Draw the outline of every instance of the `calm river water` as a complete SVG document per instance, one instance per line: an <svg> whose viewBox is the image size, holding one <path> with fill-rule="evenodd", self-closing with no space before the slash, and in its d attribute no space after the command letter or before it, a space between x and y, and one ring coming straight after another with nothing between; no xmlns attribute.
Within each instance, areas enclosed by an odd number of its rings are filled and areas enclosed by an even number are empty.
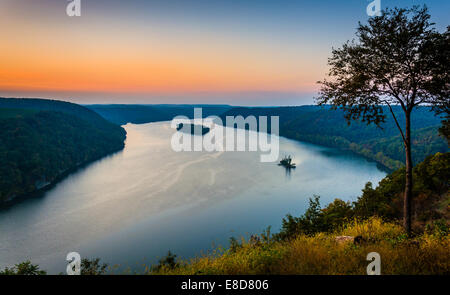
<svg viewBox="0 0 450 295"><path fill-rule="evenodd" d="M186 258L198 255L220 245L228 246L228 239L232 236L238 237L260 232L270 225L275 232L280 228L282 218L288 213L296 215L302 214L308 205L308 198L319 194L323 205L337 198L354 201L367 181L377 183L386 175L375 164L355 155L339 152L333 149L280 138L280 156L291 154L298 167L289 174L275 163L261 163L258 152L175 152L171 149L170 140L174 131L167 122L137 125L129 124L125 126L128 133L125 150L95 162L69 176L39 198L29 199L0 212L0 269L28 259L51 273L65 272L67 253L75 251L80 253L82 257L100 257L111 265L120 264L120 270L127 268L138 271L155 262L170 250L180 256Z"/></svg>

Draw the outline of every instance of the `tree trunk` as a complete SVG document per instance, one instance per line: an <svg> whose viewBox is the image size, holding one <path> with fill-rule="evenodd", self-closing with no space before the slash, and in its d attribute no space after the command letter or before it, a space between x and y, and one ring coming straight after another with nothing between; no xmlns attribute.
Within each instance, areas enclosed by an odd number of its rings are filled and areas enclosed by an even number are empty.
<svg viewBox="0 0 450 295"><path fill-rule="evenodd" d="M406 165L406 177L404 197L403 220L403 225L406 232L409 237L411 234L411 211L412 193L413 181L412 170L413 166L411 154L411 137L410 118L411 112L407 109L406 114L405 143Z"/></svg>

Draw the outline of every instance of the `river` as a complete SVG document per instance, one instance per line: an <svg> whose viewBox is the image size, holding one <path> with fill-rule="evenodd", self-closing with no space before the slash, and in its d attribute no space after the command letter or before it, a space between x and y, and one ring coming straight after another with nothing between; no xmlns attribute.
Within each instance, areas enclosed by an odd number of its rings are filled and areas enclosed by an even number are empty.
<svg viewBox="0 0 450 295"><path fill-rule="evenodd" d="M166 122L139 125L128 124L124 127L127 131L127 138L124 150L95 162L68 176L41 197L25 200L0 212L0 269L28 259L51 273L65 272L67 253L75 251L80 253L82 257L98 257L111 265L118 265L115 272L122 272L126 269L140 272L146 266L156 262L170 250L183 258L200 255L220 245L227 246L230 237L247 237L253 233L260 233L268 226L272 226L272 232L280 229L282 219L287 213L301 215L308 205L308 199L314 195L320 195L322 205L337 199L356 200L367 181L377 184L386 174L378 169L376 164L358 156L333 149L280 138L280 155L292 155L297 167L289 173L275 163L261 163L258 152L174 152L170 145L171 136L176 131Z"/></svg>

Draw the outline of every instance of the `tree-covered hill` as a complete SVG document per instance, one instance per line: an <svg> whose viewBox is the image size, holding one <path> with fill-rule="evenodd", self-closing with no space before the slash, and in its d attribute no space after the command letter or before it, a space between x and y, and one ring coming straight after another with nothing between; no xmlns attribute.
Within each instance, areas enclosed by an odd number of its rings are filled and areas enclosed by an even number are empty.
<svg viewBox="0 0 450 295"><path fill-rule="evenodd" d="M94 124L98 124L104 126L109 125L104 119L95 112L87 108L80 105L68 102L62 101L45 99L25 98L0 98L0 109L19 109L31 111L37 111L41 110L61 112L75 116L88 122Z"/></svg>
<svg viewBox="0 0 450 295"><path fill-rule="evenodd" d="M0 204L9 200L32 193L56 181L59 177L81 165L92 161L123 148L126 133L124 129L105 120L97 114L83 107L74 104L56 101L43 100L9 99L0 99L0 157Z"/></svg>
<svg viewBox="0 0 450 295"><path fill-rule="evenodd" d="M219 115L231 109L233 107L226 105L130 105L112 104L110 105L87 105L86 107L96 112L109 121L119 125L123 125L127 123L141 124L146 123L171 120L176 116L182 115L193 119L194 112L194 108L202 108L203 116L206 117L212 115Z"/></svg>
<svg viewBox="0 0 450 295"><path fill-rule="evenodd" d="M405 159L403 143L391 115L386 117L386 122L381 125L383 129L361 122L353 122L349 126L341 110L333 110L329 107L309 106L295 107L246 108L244 107L234 108L221 115L224 121L226 116L241 116L246 117L250 115L259 116L279 116L280 124L280 135L289 138L337 148L352 151L375 161L392 170L400 168ZM429 155L438 152L448 152L448 145L444 138L440 136L438 130L441 125L441 118L436 116L428 107L420 107L412 115L413 159L415 163L422 161ZM393 107L401 126L404 120L399 107ZM384 112L390 112L386 108Z"/></svg>
<svg viewBox="0 0 450 295"><path fill-rule="evenodd" d="M279 116L280 122L280 135L293 139L333 147L344 150L349 150L377 162L391 171L402 167L405 159L403 143L392 116L386 116L386 122L382 125L383 129L361 122L354 121L349 126L341 110L332 110L330 106L321 106L257 107L234 107L226 105L88 105L87 107L96 112L111 122L122 125L129 122L138 124L143 123L172 120L176 115L183 115L192 118L194 113L194 107L200 107L203 111L203 117L214 115L220 116L225 123L226 116L241 116L245 118L250 115L259 116ZM412 113L413 161L417 163L424 160L426 156L439 152L449 152L448 144L438 131L442 125L441 118L437 116L427 107L419 107ZM393 106L393 110L401 126L404 125L404 117L399 106ZM389 114L389 110L384 107L384 113Z"/></svg>

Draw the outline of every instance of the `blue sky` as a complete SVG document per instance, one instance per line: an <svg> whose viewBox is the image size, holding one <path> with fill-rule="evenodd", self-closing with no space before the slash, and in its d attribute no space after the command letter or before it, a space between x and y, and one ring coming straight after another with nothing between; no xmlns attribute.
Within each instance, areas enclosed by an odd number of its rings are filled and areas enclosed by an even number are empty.
<svg viewBox="0 0 450 295"><path fill-rule="evenodd" d="M66 0L3 0L0 4L0 22L3 53L0 60L4 66L0 71L0 96L44 97L69 100L81 103L223 103L247 105L296 105L312 103L312 98L317 92L316 81L322 79L327 71L326 61L332 49L353 38L358 21L367 22L366 6L372 1L360 0L331 1L257 0L199 0L195 1L183 0L146 1L142 0L82 0L82 17L69 18L65 13ZM442 30L449 24L450 1L381 0L382 7L403 7L426 4L438 29Z"/></svg>

